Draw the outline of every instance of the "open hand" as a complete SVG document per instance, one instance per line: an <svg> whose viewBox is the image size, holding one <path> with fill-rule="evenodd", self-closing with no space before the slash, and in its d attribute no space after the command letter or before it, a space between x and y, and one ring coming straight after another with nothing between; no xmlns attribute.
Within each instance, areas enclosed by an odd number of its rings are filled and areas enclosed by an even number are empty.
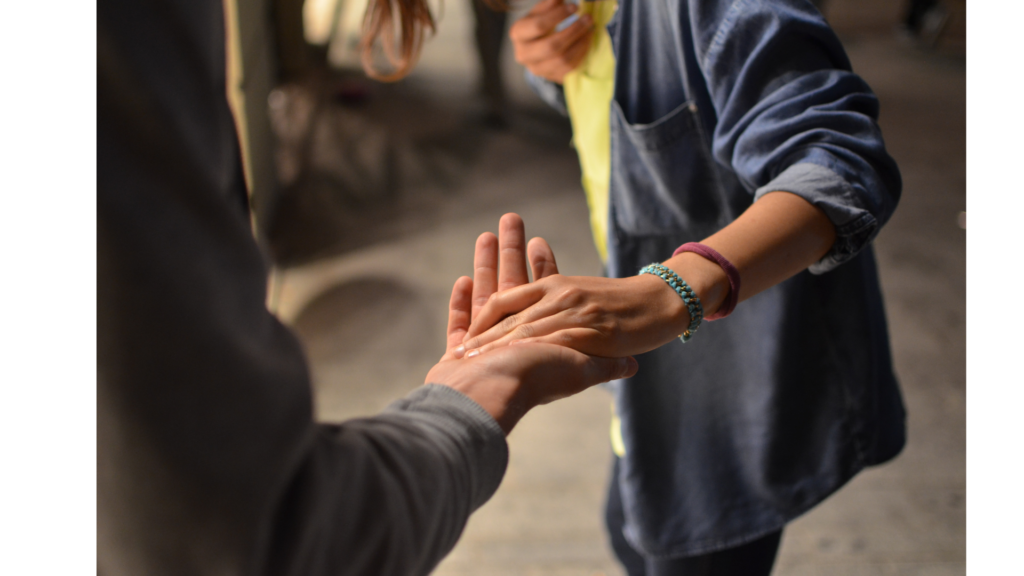
<svg viewBox="0 0 1024 576"><path fill-rule="evenodd" d="M518 344L531 342L562 345L589 354L606 357L620 357L646 352L673 340L689 323L689 313L679 296L658 277L647 275L621 279L593 277L569 277L560 275L551 247L541 238L532 239L527 250L535 281L528 284L524 255L524 229L521 217L507 213L501 220L498 238L487 232L477 239L474 264L475 282L463 277L455 288L472 289L471 312L459 312L459 319L469 319L470 325L450 325L447 358L472 357L514 342ZM453 311L456 298L453 292Z"/></svg>
<svg viewBox="0 0 1024 576"><path fill-rule="evenodd" d="M507 214L500 220L498 237L486 232L478 238L474 258L474 280L463 276L455 282L450 301L446 353L428 374L424 382L451 386L467 395L487 410L507 434L529 409L579 392L599 383L631 376L636 373L637 365L633 358L603 358L590 356L565 347L546 344L506 347L459 361L455 353L470 327L473 316L481 313L497 290L509 290L527 284L526 254L535 278L542 279L558 274L553 252L543 239L535 238L526 248L523 222L516 214Z"/></svg>
<svg viewBox="0 0 1024 576"><path fill-rule="evenodd" d="M657 276L644 275L621 279L593 277L569 277L555 274L536 282L496 293L476 314L462 344L451 351L453 357L474 356L513 343L545 343L566 346L588 354L609 357L617 357L641 353L654 349L674 339L689 322L688 312L680 297Z"/></svg>
<svg viewBox="0 0 1024 576"><path fill-rule="evenodd" d="M535 238L526 246L524 223L517 214L507 213L499 221L499 236L489 232L481 233L476 242L474 256L474 278L460 277L454 284L449 306L446 353L441 360L453 358L455 349L460 346L473 320L496 292L513 288L529 283L526 261L527 255L535 281L559 273L553 252L547 242L541 238Z"/></svg>

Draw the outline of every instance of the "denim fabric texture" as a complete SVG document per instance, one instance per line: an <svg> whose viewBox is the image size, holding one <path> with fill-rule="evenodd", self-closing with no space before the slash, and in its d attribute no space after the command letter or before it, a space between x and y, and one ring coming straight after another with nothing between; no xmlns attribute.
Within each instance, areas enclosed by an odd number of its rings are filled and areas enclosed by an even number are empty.
<svg viewBox="0 0 1024 576"><path fill-rule="evenodd" d="M895 457L905 444L905 414L890 355L887 326L871 242L896 208L902 187L898 168L886 151L877 122L879 102L865 82L853 72L840 41L808 0L738 0L732 1L624 0L608 28L616 58L616 86L611 108L611 162L608 275L630 277L647 263L666 260L680 244L706 238L737 218L753 202L770 191L791 191L817 206L834 222L838 237L831 251L806 271L740 304L729 318L705 324L687 345L676 341L638 357L638 375L612 384L626 449L618 478L626 514L625 538L648 557L687 557L737 546L777 530L830 495L863 468ZM559 87L531 76L542 98L559 108Z"/></svg>

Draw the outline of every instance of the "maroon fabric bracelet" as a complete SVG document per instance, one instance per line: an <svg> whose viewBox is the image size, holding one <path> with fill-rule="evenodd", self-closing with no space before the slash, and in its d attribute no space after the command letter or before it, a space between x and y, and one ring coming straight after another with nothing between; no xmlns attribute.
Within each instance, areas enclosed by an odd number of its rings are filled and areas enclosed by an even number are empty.
<svg viewBox="0 0 1024 576"><path fill-rule="evenodd" d="M740 287L740 276L738 271L732 263L715 250L705 245L693 241L682 245L673 252L672 257L687 252L692 252L717 263L726 273L730 286L729 292L725 300L718 310L713 314L703 319L710 321L726 318L734 310L737 304Z"/></svg>

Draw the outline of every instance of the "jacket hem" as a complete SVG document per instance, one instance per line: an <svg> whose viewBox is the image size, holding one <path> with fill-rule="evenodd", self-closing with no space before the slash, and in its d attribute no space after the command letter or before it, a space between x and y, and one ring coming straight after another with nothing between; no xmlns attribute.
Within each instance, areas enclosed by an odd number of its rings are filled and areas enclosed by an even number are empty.
<svg viewBox="0 0 1024 576"><path fill-rule="evenodd" d="M864 462L858 462L850 470L848 474L842 475L838 481L818 496L809 500L807 504L796 508L791 513L783 514L780 520L770 524L768 528L760 527L754 531L730 538L720 538L710 539L669 547L661 552L652 552L640 543L633 530L630 529L628 521L623 535L632 547L645 557L661 560L683 558L707 554L738 547L758 539L768 534L782 529L790 522L806 513L832 495L845 485L865 468Z"/></svg>

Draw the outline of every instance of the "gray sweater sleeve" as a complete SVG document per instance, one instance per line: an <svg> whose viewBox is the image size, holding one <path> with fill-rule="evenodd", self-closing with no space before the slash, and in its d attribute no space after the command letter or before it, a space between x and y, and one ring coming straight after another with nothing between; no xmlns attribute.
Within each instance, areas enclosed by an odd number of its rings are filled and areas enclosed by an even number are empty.
<svg viewBox="0 0 1024 576"><path fill-rule="evenodd" d="M469 514L489 499L500 483L507 463L507 448L500 427L477 403L451 388L428 384L395 403L377 417L352 420L337 426L324 426L317 431L308 459L301 465L285 495L286 504L274 524L269 574L383 575L427 575L458 540Z"/></svg>
<svg viewBox="0 0 1024 576"><path fill-rule="evenodd" d="M98 572L103 575L260 574L424 574L454 545L470 513L495 491L505 470L508 449L499 427L482 408L453 389L423 386L378 416L332 426L314 423L308 370L299 341L265 307L266 267L251 234L238 146L225 95L223 16L220 0L101 1L98 6L97 161L97 486Z"/></svg>

